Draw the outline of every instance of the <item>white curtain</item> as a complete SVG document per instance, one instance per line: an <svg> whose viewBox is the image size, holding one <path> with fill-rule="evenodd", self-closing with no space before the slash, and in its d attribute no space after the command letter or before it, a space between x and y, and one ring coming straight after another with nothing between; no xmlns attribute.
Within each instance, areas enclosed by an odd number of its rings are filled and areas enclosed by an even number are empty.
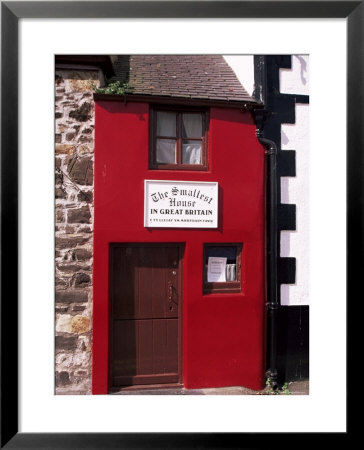
<svg viewBox="0 0 364 450"><path fill-rule="evenodd" d="M172 139L157 139L157 147L156 151L157 163L168 164L175 164L176 162L176 141Z"/></svg>
<svg viewBox="0 0 364 450"><path fill-rule="evenodd" d="M202 115L199 113L186 113L182 115L182 136L185 138L198 138L202 136Z"/></svg>
<svg viewBox="0 0 364 450"><path fill-rule="evenodd" d="M176 164L176 140L167 138L177 137L177 115L175 112L161 111L157 111L157 144L156 153L157 163L166 164ZM182 164L202 164L202 141L190 139L202 138L202 115L199 113L182 113L182 137L187 139L182 140Z"/></svg>
<svg viewBox="0 0 364 450"><path fill-rule="evenodd" d="M183 164L201 164L201 142L191 141L184 141L182 145L182 160Z"/></svg>
<svg viewBox="0 0 364 450"><path fill-rule="evenodd" d="M157 136L172 137L176 137L176 113L172 112L167 112L159 111L161 112L157 112Z"/></svg>

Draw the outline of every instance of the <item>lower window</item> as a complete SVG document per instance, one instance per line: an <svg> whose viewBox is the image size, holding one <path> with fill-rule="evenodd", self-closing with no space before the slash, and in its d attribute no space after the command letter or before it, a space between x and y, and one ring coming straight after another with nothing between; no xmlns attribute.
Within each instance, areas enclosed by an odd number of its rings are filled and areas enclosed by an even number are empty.
<svg viewBox="0 0 364 450"><path fill-rule="evenodd" d="M204 264L203 291L205 294L214 293L234 293L241 292L241 262L242 244L230 244L204 244Z"/></svg>

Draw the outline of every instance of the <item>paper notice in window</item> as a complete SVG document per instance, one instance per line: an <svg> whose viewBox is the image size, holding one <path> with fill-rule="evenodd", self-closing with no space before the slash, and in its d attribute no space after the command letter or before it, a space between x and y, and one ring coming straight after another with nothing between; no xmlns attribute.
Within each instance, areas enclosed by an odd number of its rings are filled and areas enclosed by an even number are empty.
<svg viewBox="0 0 364 450"><path fill-rule="evenodd" d="M210 282L225 282L226 280L226 268L227 258L221 257L209 257L208 260L208 268L207 281Z"/></svg>

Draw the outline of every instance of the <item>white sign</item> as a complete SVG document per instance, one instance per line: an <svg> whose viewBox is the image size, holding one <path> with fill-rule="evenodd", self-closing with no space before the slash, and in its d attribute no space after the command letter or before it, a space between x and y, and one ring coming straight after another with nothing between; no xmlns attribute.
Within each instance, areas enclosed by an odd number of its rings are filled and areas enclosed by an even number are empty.
<svg viewBox="0 0 364 450"><path fill-rule="evenodd" d="M157 180L145 180L144 199L144 227L189 228L218 228L218 183L214 182L165 181Z"/></svg>
<svg viewBox="0 0 364 450"><path fill-rule="evenodd" d="M210 282L225 282L226 280L226 268L227 258L225 257L209 257L208 260L208 272L207 281Z"/></svg>

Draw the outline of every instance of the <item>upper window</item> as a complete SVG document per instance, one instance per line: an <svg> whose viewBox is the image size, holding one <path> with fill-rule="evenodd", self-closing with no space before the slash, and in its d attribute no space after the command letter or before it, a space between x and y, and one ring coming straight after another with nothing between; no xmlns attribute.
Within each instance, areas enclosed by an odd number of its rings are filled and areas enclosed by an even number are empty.
<svg viewBox="0 0 364 450"><path fill-rule="evenodd" d="M206 111L196 110L181 110L155 109L152 111L151 148L151 168L157 169L198 170L207 170L207 127L208 119Z"/></svg>

